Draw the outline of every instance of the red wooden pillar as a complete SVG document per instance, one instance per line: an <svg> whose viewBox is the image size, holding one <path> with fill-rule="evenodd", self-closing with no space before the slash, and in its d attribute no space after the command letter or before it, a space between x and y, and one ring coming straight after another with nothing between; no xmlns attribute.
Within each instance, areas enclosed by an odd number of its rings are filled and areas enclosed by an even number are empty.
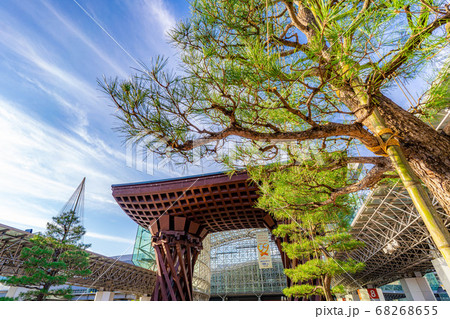
<svg viewBox="0 0 450 319"><path fill-rule="evenodd" d="M157 276L155 288L151 300L154 301L184 301L193 300L192 280L195 263L202 248L202 241L208 232L199 224L182 217L163 215L149 228L152 235L152 245L155 250L155 254L157 262Z"/></svg>

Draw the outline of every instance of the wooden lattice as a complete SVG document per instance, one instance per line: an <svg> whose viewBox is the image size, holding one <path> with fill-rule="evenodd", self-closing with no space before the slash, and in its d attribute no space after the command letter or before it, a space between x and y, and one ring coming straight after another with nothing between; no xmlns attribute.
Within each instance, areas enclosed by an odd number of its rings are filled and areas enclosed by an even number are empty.
<svg viewBox="0 0 450 319"><path fill-rule="evenodd" d="M215 174L171 180L121 185L112 185L113 196L127 215L140 225L151 230L152 236L152 243L157 257L158 273L152 300L192 300L192 271L201 247L201 242L208 233L239 229L258 228L273 228L275 224L274 220L263 210L255 208L255 203L258 196L258 187L250 181L246 172L230 176L223 174Z"/></svg>
<svg viewBox="0 0 450 319"><path fill-rule="evenodd" d="M267 213L262 210L255 208L255 202L258 197L258 187L248 180L247 174L238 174L231 177L224 174L214 174L205 176L149 183L140 183L124 185L112 185L113 196L127 215L140 225L147 229L160 215L172 215L187 218L201 225L209 232L216 232L236 229L257 228L265 228L263 218Z"/></svg>

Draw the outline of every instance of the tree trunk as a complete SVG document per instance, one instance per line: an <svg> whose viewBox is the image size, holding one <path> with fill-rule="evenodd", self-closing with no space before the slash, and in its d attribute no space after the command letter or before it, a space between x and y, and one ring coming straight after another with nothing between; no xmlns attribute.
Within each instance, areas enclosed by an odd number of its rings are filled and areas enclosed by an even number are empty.
<svg viewBox="0 0 450 319"><path fill-rule="evenodd" d="M37 301L42 301L46 300L46 299L48 295L48 293L46 294L42 292L40 293L39 293L37 297ZM46 291L48 292L51 286L51 284L46 283L41 290L42 291Z"/></svg>
<svg viewBox="0 0 450 319"><path fill-rule="evenodd" d="M39 301L44 301L46 296L45 295L45 294L41 292L37 295L36 300Z"/></svg>
<svg viewBox="0 0 450 319"><path fill-rule="evenodd" d="M394 102L385 96L381 96L378 108L388 127L399 134L399 141L406 157L412 168L417 175L425 184L430 191L436 198L449 216L450 214L450 137L444 133L439 133L433 128L403 109Z"/></svg>
<svg viewBox="0 0 450 319"><path fill-rule="evenodd" d="M331 292L331 277L329 276L324 276L322 280L322 285L324 292L326 300L327 301L333 301L333 298Z"/></svg>

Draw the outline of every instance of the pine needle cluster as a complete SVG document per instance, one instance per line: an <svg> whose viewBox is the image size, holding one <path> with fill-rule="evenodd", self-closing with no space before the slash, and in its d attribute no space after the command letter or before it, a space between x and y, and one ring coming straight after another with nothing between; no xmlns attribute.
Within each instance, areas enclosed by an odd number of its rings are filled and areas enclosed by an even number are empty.
<svg viewBox="0 0 450 319"><path fill-rule="evenodd" d="M258 207L271 213L279 222L278 227L273 231L274 235L283 238L282 249L291 260L296 260L297 267L284 270L293 285L283 290L285 295L292 298L307 298L314 295L324 295L327 300L333 300L332 294L338 291L342 291L342 287L331 287L331 281L333 277L343 274L351 274L361 271L365 265L348 257L350 252L363 246L363 243L355 239L350 233L350 224L356 205L352 196L347 194L339 196L332 202L324 205L319 203L326 202L332 194L333 190L345 187L348 179L349 170L345 167L332 170L322 170L323 165L311 160L305 162L301 165L277 169L275 165L254 167L249 170L250 174L260 187L261 195L258 201ZM328 156L324 161L329 162L341 157L343 153L335 153Z"/></svg>

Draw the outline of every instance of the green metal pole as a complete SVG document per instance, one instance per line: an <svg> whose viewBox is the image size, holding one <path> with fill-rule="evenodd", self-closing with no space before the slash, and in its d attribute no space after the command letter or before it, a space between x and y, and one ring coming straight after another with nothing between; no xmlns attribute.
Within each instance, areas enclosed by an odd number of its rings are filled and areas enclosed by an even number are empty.
<svg viewBox="0 0 450 319"><path fill-rule="evenodd" d="M406 159L400 147L396 145L391 145L386 148L387 153L400 177L412 200L426 227L430 233L433 240L448 265L450 265L450 233L446 228L441 217L439 216L423 186ZM386 128L385 122L376 107L369 119L377 135L382 130ZM391 133L385 133L380 136L385 143L392 135Z"/></svg>

